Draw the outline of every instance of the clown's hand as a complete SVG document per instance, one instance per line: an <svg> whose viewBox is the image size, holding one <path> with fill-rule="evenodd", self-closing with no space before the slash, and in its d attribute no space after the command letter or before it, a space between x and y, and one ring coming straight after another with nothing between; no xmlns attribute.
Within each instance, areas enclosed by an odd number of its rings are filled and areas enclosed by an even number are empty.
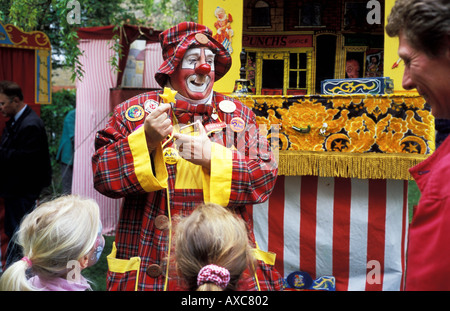
<svg viewBox="0 0 450 311"><path fill-rule="evenodd" d="M144 122L144 128L148 147L151 152L159 145L162 140L172 133L173 128L171 120L168 117L168 112L171 107L171 104L162 104L147 116Z"/></svg>
<svg viewBox="0 0 450 311"><path fill-rule="evenodd" d="M195 125L198 129L198 135L194 136L187 134L175 133L174 135L176 148L177 148L181 157L189 161L194 164L201 165L209 170L211 163L211 142L208 137L205 129L200 122L196 122Z"/></svg>

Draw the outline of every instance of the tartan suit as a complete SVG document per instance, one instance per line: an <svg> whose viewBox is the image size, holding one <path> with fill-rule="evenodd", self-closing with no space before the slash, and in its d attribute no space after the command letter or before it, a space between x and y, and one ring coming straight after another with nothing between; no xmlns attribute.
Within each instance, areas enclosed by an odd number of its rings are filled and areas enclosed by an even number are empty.
<svg viewBox="0 0 450 311"><path fill-rule="evenodd" d="M248 131L237 133L227 130L212 134L210 139L213 143L211 166L211 171L207 172L199 166L182 159L175 165L165 164L162 155L162 151L159 147L149 157L142 126L145 117L137 121L128 121L125 116L129 108L137 105L143 108L145 100L152 99L159 102L159 90L138 95L116 107L105 129L98 132L95 141L95 153L92 159L95 187L100 193L113 198L124 198L115 241L115 259L127 261L132 257L139 269L120 273L108 271L107 286L109 290L174 290L183 288L177 280L175 271L171 268L167 270L167 258L170 254L171 240L170 230L166 228L157 228L157 217L162 214L173 219L178 215L188 215L198 204L208 201L220 204L229 208L245 220L249 227L250 240L254 242L251 218L247 211L246 205L260 203L267 200L275 184L277 173L277 165L269 148L266 138L257 131L255 116L251 110L235 99L213 92L211 105L216 105L226 99L235 102L237 109L232 113L225 113L217 109L220 119L229 124L232 118L238 116L244 120ZM283 282L281 276L270 266L258 260L257 275L260 290L281 290ZM246 272L241 283L240 290L258 290L254 275ZM169 274L168 286L164 287L166 270ZM149 267L156 268L158 276L152 274ZM213 123L213 119L209 118L204 124ZM230 156L221 158L217 155L226 154ZM229 167L226 175L223 167ZM174 125L177 120L171 115ZM136 285L136 277L140 278Z"/></svg>

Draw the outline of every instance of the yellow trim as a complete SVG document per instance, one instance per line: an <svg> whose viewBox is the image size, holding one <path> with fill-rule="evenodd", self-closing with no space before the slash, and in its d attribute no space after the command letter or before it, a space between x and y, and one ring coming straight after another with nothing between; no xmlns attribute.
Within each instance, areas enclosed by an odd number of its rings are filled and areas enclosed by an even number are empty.
<svg viewBox="0 0 450 311"><path fill-rule="evenodd" d="M254 273L254 275L256 283L258 290L258 291L262 291L261 290L258 277L257 275L257 271L253 261L252 260L252 265Z"/></svg>
<svg viewBox="0 0 450 311"><path fill-rule="evenodd" d="M224 206L228 205L231 193L232 169L233 166L232 161L232 151L221 145L216 143L212 143L211 150L211 168L209 174L204 169L202 174L204 197L204 201L218 204Z"/></svg>
<svg viewBox="0 0 450 311"><path fill-rule="evenodd" d="M135 290L137 291L139 280L139 275L141 259L138 257L132 257L128 260L122 259L116 259L117 249L114 241L113 243L112 250L110 254L107 256L107 260L108 266L109 271L116 273L124 273L132 271L136 271L136 277Z"/></svg>
<svg viewBox="0 0 450 311"><path fill-rule="evenodd" d="M202 176L203 192L204 202L207 203L211 202L210 195L210 173L206 168L202 168Z"/></svg>
<svg viewBox="0 0 450 311"><path fill-rule="evenodd" d="M276 258L276 254L272 252L267 252L262 250L258 248L254 248L253 250L252 248L253 257L254 255L255 259L263 261L265 264L272 265L272 266L275 265Z"/></svg>
<svg viewBox="0 0 450 311"><path fill-rule="evenodd" d="M145 191L150 192L168 188L168 175L163 156L161 145L154 150L154 154L155 176L153 173L150 156L147 146L144 129L143 126L138 129L128 136L128 140L134 163L135 173L140 184Z"/></svg>
<svg viewBox="0 0 450 311"><path fill-rule="evenodd" d="M257 243L255 242L256 244L256 248L251 249L253 257L257 260L263 261L264 263L272 266L275 264L276 258L276 254L272 252L266 252L260 249L259 248ZM258 289L258 291L261 291L259 282L254 264L252 264L253 266L254 271L254 275Z"/></svg>
<svg viewBox="0 0 450 311"><path fill-rule="evenodd" d="M175 183L175 189L202 189L202 167L199 165L194 164L182 158L181 157L177 163L177 173Z"/></svg>
<svg viewBox="0 0 450 311"><path fill-rule="evenodd" d="M164 289L164 291L167 291L169 271L170 261L170 253L172 241L172 223L170 205L170 195L168 187L166 190L167 198L167 206L169 222L169 230L167 258L166 271Z"/></svg>

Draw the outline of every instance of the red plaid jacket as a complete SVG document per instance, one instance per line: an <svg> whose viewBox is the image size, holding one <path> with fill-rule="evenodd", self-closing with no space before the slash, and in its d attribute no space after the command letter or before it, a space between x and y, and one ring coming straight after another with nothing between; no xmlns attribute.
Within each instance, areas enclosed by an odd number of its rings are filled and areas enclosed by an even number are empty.
<svg viewBox="0 0 450 311"><path fill-rule="evenodd" d="M198 204L208 201L226 206L234 211L248 223L251 241L254 241L251 218L247 211L246 205L264 202L273 190L277 174L277 166L264 135L259 135L254 114L251 110L238 101L217 93L213 93L212 104L216 106L223 100L232 100L237 107L233 113L225 113L217 109L220 119L229 124L233 117L241 117L244 121L247 129L239 133L226 129L211 135L213 144L211 172L206 173L200 167L183 160L174 165L164 163L161 147L149 156L142 125L148 112L144 112L145 101L151 99L159 102L160 91L146 93L136 96L116 107L106 127L97 133L95 141L95 153L92 159L95 187L100 193L113 198L124 198L117 230L113 252L108 258L108 270L107 284L108 290L171 290L182 289L173 270L167 267L168 258L174 253L171 249L171 229L167 227L161 219L172 220L178 215L188 215ZM283 282L281 277L272 266L258 259L256 279L254 274L245 273L239 289L243 290L281 290ZM138 112L131 121L129 116L132 109ZM204 125L218 121L210 119Z"/></svg>

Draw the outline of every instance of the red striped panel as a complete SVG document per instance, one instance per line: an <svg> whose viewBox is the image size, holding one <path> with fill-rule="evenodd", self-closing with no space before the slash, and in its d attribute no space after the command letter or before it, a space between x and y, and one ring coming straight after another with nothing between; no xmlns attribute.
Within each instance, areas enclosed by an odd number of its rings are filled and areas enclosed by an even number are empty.
<svg viewBox="0 0 450 311"><path fill-rule="evenodd" d="M337 290L402 290L405 259L406 234L408 227L407 194L407 181L395 180L364 180L341 178L326 178L310 176L279 176L273 193L268 202L253 206L253 217L255 238L262 249L277 253L276 269L286 277L290 273L298 270L307 272L314 278L326 275L335 276Z"/></svg>
<svg viewBox="0 0 450 311"><path fill-rule="evenodd" d="M300 216L301 214L300 225L300 265L304 271L308 271L314 278L316 274L316 258L315 254L316 240L316 211L317 189L317 176L306 176L302 177L301 186L301 190L300 205L301 209Z"/></svg>
<svg viewBox="0 0 450 311"><path fill-rule="evenodd" d="M377 273L372 280L372 278L368 277L366 285L366 290L382 290L384 254L385 228L386 208L384 208L386 204L386 180L369 180L369 200L368 205L369 211L368 215L370 226L368 226L367 241L367 262L375 260L377 264L373 266L368 267L367 274L369 277L371 271L375 272L377 271L372 269L381 269L381 273L377 280ZM380 266L377 265L380 262Z"/></svg>
<svg viewBox="0 0 450 311"><path fill-rule="evenodd" d="M338 288L348 288L349 269L348 271L350 244L349 246L350 234L350 218L351 196L351 180L347 178L335 178L334 193L339 195L334 195L333 210L334 208L333 219L333 270L337 285Z"/></svg>
<svg viewBox="0 0 450 311"><path fill-rule="evenodd" d="M279 259L277 262L281 264L277 266L278 271L283 275L283 268L284 244L283 240L284 226L284 199L285 195L284 186L284 179L282 179L278 182L277 182L273 191L276 195L269 197L269 204L271 207L269 210L268 220L268 224L271 229L268 236L268 246L272 251L276 253Z"/></svg>

